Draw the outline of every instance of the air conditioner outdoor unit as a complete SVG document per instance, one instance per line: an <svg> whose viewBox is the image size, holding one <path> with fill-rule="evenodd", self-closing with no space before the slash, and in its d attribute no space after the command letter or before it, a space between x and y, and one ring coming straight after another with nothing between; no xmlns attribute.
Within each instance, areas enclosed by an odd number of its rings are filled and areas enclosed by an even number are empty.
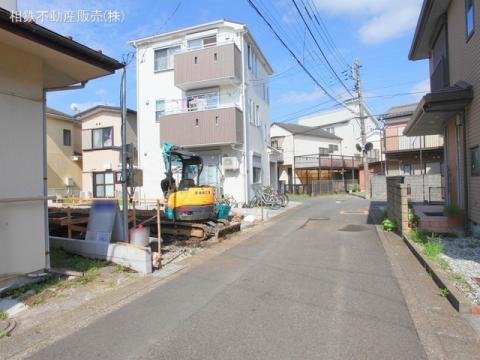
<svg viewBox="0 0 480 360"><path fill-rule="evenodd" d="M237 158L235 157L224 157L222 160L222 166L224 170L238 170L239 168L239 163Z"/></svg>
<svg viewBox="0 0 480 360"><path fill-rule="evenodd" d="M70 187L74 185L73 178L69 177L66 177L65 180L65 185L68 187Z"/></svg>

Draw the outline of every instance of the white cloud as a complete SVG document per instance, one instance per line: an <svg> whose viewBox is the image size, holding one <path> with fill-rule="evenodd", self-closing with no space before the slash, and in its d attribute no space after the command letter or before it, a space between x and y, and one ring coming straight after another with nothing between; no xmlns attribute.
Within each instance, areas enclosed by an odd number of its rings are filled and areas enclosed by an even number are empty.
<svg viewBox="0 0 480 360"><path fill-rule="evenodd" d="M281 103L297 104L300 103L310 102L324 98L325 94L321 89L316 89L312 91L288 91L280 98L278 102Z"/></svg>
<svg viewBox="0 0 480 360"><path fill-rule="evenodd" d="M411 90L412 96L416 101L417 101L427 93L430 92L430 79L426 79L414 85Z"/></svg>
<svg viewBox="0 0 480 360"><path fill-rule="evenodd" d="M384 0L314 0L319 10L323 10L328 12L333 15L344 15L354 16L361 19L362 24L358 30L358 35L363 43L370 44L378 44L404 35L415 27L421 8L422 0L404 0L400 1Z"/></svg>

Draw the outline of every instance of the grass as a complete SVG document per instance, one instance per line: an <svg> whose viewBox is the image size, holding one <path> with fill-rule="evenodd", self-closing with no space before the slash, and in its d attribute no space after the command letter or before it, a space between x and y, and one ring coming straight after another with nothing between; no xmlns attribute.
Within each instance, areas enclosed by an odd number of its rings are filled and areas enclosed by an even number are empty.
<svg viewBox="0 0 480 360"><path fill-rule="evenodd" d="M441 288L440 291L440 296L445 298L448 297L449 293L449 290L446 288Z"/></svg>
<svg viewBox="0 0 480 360"><path fill-rule="evenodd" d="M428 240L428 237L425 232L418 229L419 228L415 228L410 231L410 236L413 242L414 241L416 243L424 245Z"/></svg>
<svg viewBox="0 0 480 360"><path fill-rule="evenodd" d="M130 270L129 268L123 265L119 264L115 264L113 267L113 272L116 273L120 273L129 272Z"/></svg>
<svg viewBox="0 0 480 360"><path fill-rule="evenodd" d="M61 250L55 250L51 252L51 265L54 267L65 268L83 273L83 275L69 280L61 276L51 274L47 276L43 282L25 285L19 288L4 292L1 297L20 298L26 305L35 306L43 303L49 299L58 296L62 290L75 286L84 285L88 284L100 275L100 268L106 266L106 262L89 259L76 255L69 254Z"/></svg>
<svg viewBox="0 0 480 360"><path fill-rule="evenodd" d="M457 273L453 273L452 272L451 277L453 280L463 284L467 283L466 279L465 278L462 274Z"/></svg>
<svg viewBox="0 0 480 360"><path fill-rule="evenodd" d="M1 312L0 310L0 320L7 320L8 318L8 313L6 311L2 310Z"/></svg>
<svg viewBox="0 0 480 360"><path fill-rule="evenodd" d="M311 198L311 196L307 194L288 194L288 197L291 199L307 199Z"/></svg>
<svg viewBox="0 0 480 360"><path fill-rule="evenodd" d="M440 240L428 239L426 243L424 245L424 254L428 257L433 260L438 260L440 254L442 253L443 249L443 245Z"/></svg>

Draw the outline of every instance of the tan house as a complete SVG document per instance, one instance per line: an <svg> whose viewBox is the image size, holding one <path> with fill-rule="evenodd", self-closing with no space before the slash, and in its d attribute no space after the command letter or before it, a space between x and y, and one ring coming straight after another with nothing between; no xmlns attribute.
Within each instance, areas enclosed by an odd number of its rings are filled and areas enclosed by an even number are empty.
<svg viewBox="0 0 480 360"><path fill-rule="evenodd" d="M118 107L99 105L84 111L76 115L75 119L81 122L82 132L83 165L82 174L82 196L87 197L101 198L108 197L115 197L121 193L120 175L121 167L121 109ZM137 141L137 114L134 110L127 109L127 144L132 144L136 149Z"/></svg>
<svg viewBox="0 0 480 360"><path fill-rule="evenodd" d="M49 246L47 210L48 190L46 95L49 91L70 89L85 85L88 80L105 76L124 66L115 60L57 33L38 25L12 15L15 10L15 2L0 0L0 159L2 179L0 189L0 276L11 274L26 273L49 268Z"/></svg>
<svg viewBox="0 0 480 360"><path fill-rule="evenodd" d="M478 26L480 19L479 3L472 0L425 0L422 9L409 56L411 60L429 59L431 92L422 98L403 133L409 136L418 136L438 134L445 136L445 179L447 203L461 207L466 211L468 221L474 231L480 230L480 99L477 93L480 89L480 36Z"/></svg>
<svg viewBox="0 0 480 360"><path fill-rule="evenodd" d="M82 158L81 135L81 123L69 115L51 108L47 108L47 160L48 194L60 196L77 196L82 187Z"/></svg>
<svg viewBox="0 0 480 360"><path fill-rule="evenodd" d="M417 107L418 103L392 106L380 119L384 124L384 135L382 140L383 150L385 157L385 174L388 176L399 176L441 174L443 163L443 135L428 135L408 137L403 134L409 120Z"/></svg>

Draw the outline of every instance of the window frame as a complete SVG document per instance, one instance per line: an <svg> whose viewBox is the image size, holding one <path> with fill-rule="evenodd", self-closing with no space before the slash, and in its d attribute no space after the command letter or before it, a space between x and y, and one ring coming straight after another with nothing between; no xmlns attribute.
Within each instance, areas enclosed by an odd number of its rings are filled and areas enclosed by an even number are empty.
<svg viewBox="0 0 480 360"><path fill-rule="evenodd" d="M108 126L110 127L103 127L99 128L91 129L91 150L97 150L110 149L114 148L114 143L115 145L114 138L114 130L113 126ZM107 129L111 129L111 131L112 145L108 146L105 146L103 142L103 131ZM95 144L94 139L94 135L95 131L99 131L101 130L102 132L102 147L96 147Z"/></svg>
<svg viewBox="0 0 480 360"><path fill-rule="evenodd" d="M405 175L411 176L412 174L413 169L412 164L403 164L402 172L404 176ZM409 168L409 173L407 174L405 170L407 168Z"/></svg>
<svg viewBox="0 0 480 360"><path fill-rule="evenodd" d="M261 184L262 182L262 168L258 166L253 165L252 168L252 184Z"/></svg>
<svg viewBox="0 0 480 360"><path fill-rule="evenodd" d="M117 178L116 172L112 171L103 171L99 172L93 172L93 194L94 198L115 198L115 192L116 176ZM106 192L107 186L113 186L113 195L111 196L106 196ZM112 174L112 183L107 183L106 180L106 175L108 174ZM97 180L97 175L103 175L103 183L98 183ZM98 193L97 188L102 186L103 190L103 196L99 196Z"/></svg>
<svg viewBox="0 0 480 360"><path fill-rule="evenodd" d="M155 120L157 123L160 122L159 118L160 118L165 115L166 115L166 103L165 99L158 99L156 100L155 101ZM157 109L157 106L159 102L163 102L163 112ZM161 114L158 113L162 112Z"/></svg>
<svg viewBox="0 0 480 360"><path fill-rule="evenodd" d="M467 42L471 39L475 32L475 0L465 0L464 2L465 8L465 30L466 40ZM469 15L468 8L468 3L471 1L472 15L472 28L470 32L469 31L469 20L468 13Z"/></svg>
<svg viewBox="0 0 480 360"><path fill-rule="evenodd" d="M174 69L174 55L179 52L181 51L181 45L179 44L175 44L177 45L172 45L163 47L155 48L153 49L154 57L153 65L154 69L154 73L157 73L165 71L169 71ZM167 57L167 63L166 68L160 68L162 69L157 68L156 55L158 51L166 51ZM172 53L171 52L173 48L177 48L177 50Z"/></svg>
<svg viewBox="0 0 480 360"><path fill-rule="evenodd" d="M63 129L63 146L66 146L71 147L72 145L72 133L71 129ZM67 142L64 140L68 139L68 141ZM67 133L68 135L66 139L66 137Z"/></svg>
<svg viewBox="0 0 480 360"><path fill-rule="evenodd" d="M471 147L470 150L470 170L471 176L480 176L480 147L478 144L477 146ZM478 166L475 166L475 159L476 161ZM473 154L476 153L476 155Z"/></svg>

